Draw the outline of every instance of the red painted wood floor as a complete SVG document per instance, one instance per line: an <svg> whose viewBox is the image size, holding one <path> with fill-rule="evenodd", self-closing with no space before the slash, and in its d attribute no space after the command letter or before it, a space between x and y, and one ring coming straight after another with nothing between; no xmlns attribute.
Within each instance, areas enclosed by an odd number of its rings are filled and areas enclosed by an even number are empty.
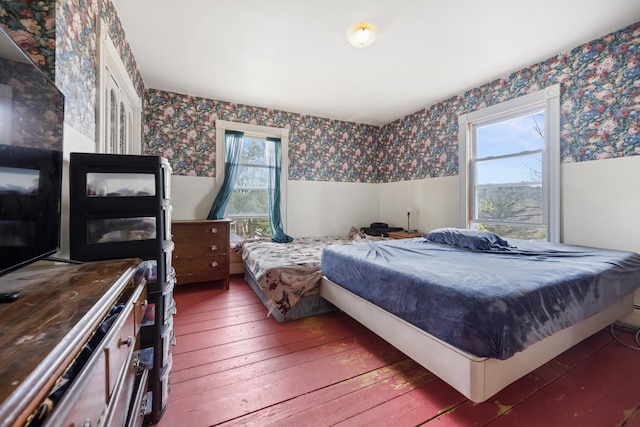
<svg viewBox="0 0 640 427"><path fill-rule="evenodd" d="M240 278L232 278L229 291L196 285L177 286L175 293L178 312L173 319L177 342L173 350L173 369L170 376L171 388L167 409L158 427L227 425L280 426L413 426L426 424L436 426L640 426L640 352L625 347L614 340L608 329L601 331L508 387L483 404L474 404L442 381L343 313L337 312L282 324L266 317L266 310L246 283ZM623 341L633 344L633 333L616 328Z"/></svg>

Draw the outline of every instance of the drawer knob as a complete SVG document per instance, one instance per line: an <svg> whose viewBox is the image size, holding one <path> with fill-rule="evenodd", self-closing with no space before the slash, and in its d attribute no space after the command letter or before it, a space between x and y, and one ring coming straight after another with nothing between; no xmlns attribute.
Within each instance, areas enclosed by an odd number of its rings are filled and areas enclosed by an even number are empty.
<svg viewBox="0 0 640 427"><path fill-rule="evenodd" d="M211 251L217 251L218 249L217 245L211 245Z"/></svg>
<svg viewBox="0 0 640 427"><path fill-rule="evenodd" d="M214 268L218 266L218 262L214 261L211 263L212 268L213 267Z"/></svg>
<svg viewBox="0 0 640 427"><path fill-rule="evenodd" d="M118 347L125 345L128 347L130 347L133 341L131 336L129 336L125 339L119 339Z"/></svg>
<svg viewBox="0 0 640 427"><path fill-rule="evenodd" d="M212 227L211 229L211 233L216 234L217 234L218 231L216 227Z"/></svg>
<svg viewBox="0 0 640 427"><path fill-rule="evenodd" d="M90 418L89 418L85 419L85 420L83 424L83 427L90 427L92 426L92 422Z"/></svg>

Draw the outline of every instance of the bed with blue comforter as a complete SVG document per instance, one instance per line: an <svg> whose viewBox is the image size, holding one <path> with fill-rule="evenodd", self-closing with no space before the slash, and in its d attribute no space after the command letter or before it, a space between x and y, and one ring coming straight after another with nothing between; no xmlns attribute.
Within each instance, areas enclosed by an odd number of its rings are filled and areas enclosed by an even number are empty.
<svg viewBox="0 0 640 427"><path fill-rule="evenodd" d="M494 235L446 228L421 238L325 247L322 254L321 269L326 278L353 293L455 347L475 356L506 359L532 344L599 312L640 287L640 255L630 252L511 239L507 241Z"/></svg>

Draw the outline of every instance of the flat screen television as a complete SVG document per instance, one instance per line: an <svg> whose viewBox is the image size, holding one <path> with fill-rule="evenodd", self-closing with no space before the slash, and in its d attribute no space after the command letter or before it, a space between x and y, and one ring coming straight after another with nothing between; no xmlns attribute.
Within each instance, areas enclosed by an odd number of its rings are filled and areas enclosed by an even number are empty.
<svg viewBox="0 0 640 427"><path fill-rule="evenodd" d="M0 276L9 272L55 253L59 249L60 237L63 142L64 96L47 76L37 67L4 30L0 27Z"/></svg>

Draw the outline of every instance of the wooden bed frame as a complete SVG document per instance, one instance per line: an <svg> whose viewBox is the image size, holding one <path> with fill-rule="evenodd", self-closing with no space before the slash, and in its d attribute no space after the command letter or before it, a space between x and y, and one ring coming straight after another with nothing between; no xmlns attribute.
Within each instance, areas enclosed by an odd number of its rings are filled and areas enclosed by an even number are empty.
<svg viewBox="0 0 640 427"><path fill-rule="evenodd" d="M454 347L360 297L323 276L320 286L320 295L371 330L474 402L480 403L490 398L503 388L547 362L576 344L630 313L633 309L634 293L629 294L599 313L531 345L524 350L505 360L474 356Z"/></svg>

